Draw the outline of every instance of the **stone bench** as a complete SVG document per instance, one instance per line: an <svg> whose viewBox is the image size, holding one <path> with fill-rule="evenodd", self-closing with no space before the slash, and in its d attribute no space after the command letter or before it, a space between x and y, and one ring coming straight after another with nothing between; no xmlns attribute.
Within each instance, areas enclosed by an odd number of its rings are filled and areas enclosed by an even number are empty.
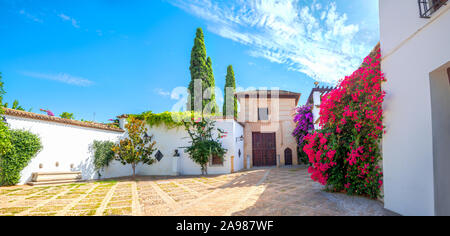
<svg viewBox="0 0 450 236"><path fill-rule="evenodd" d="M81 172L33 172L32 175L31 182L28 182L28 184L33 186L37 185L41 185L60 184L69 183L80 182L82 178Z"/></svg>

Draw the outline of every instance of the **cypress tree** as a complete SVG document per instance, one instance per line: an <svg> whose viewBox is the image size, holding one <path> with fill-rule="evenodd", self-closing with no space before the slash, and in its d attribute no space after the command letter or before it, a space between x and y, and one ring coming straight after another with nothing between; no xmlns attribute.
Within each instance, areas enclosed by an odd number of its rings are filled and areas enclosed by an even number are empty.
<svg viewBox="0 0 450 236"><path fill-rule="evenodd" d="M208 75L209 81L208 80L209 88L211 88L211 95L210 99L207 100L205 105L204 106L209 103L211 104L211 113L213 114L217 112L218 111L218 107L216 103L215 92L215 80L212 67L212 61L210 57L208 57L207 60Z"/></svg>
<svg viewBox="0 0 450 236"><path fill-rule="evenodd" d="M190 66L191 80L189 86L190 102L187 109L194 110L195 106L195 99L202 99L202 94L194 94L194 80L201 80L202 88L202 93L207 89L215 85L214 78L212 69L212 65L211 58L207 59L206 48L204 41L204 36L202 28L197 28L196 35L194 41L194 45L191 52L191 59ZM215 103L215 96L212 90L212 95L210 99L202 100L202 112L206 105L212 102L213 108ZM211 110L214 112L215 108Z"/></svg>
<svg viewBox="0 0 450 236"><path fill-rule="evenodd" d="M226 82L225 81L224 95L223 114L227 115L227 101L233 101L234 105L234 107L233 114L236 119L238 114L237 111L237 99L234 95L236 88L235 78L234 71L232 65L229 65L227 69ZM231 91L226 88L232 88L232 90ZM229 110L228 112L231 113Z"/></svg>

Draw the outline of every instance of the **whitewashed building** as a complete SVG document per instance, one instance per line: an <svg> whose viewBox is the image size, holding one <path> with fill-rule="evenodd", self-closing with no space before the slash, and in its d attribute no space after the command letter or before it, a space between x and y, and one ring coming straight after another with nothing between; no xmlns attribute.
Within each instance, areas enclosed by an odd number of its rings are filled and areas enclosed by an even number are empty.
<svg viewBox="0 0 450 236"><path fill-rule="evenodd" d="M379 0L380 14L380 35L382 59L381 68L387 79L383 87L387 94L384 105L386 133L383 139L384 193L384 199L386 208L404 215L450 215L450 42L450 3L446 0Z"/></svg>
<svg viewBox="0 0 450 236"><path fill-rule="evenodd" d="M187 131L183 127L173 128L168 128L164 125L148 127L148 134L153 136L156 143L156 149L164 155L162 159L151 165L137 165L137 175L167 175L171 176L184 175L201 175L201 167L193 161L185 151L185 147L190 145ZM215 117L215 127L227 133L226 137L220 140L222 145L227 151L222 161L211 159L207 167L208 174L227 174L242 170L244 167L244 144L243 137L244 131L243 126L233 119L226 119ZM121 129L125 129L125 125L127 121L127 115L119 116Z"/></svg>
<svg viewBox="0 0 450 236"><path fill-rule="evenodd" d="M314 123L314 127L316 130L319 129L320 113L320 106L322 101L322 97L326 94L334 89L333 87L317 87L313 88L308 98L306 105L307 105L311 106L312 110L311 111L313 115Z"/></svg>
<svg viewBox="0 0 450 236"><path fill-rule="evenodd" d="M121 128L111 127L103 124L83 122L5 108L4 116L9 127L13 129L27 130L39 136L43 147L42 151L30 161L29 165L21 172L20 184L31 183L33 174L38 172L43 180L33 184L45 183L56 180L64 182L74 180L74 173L79 173L81 180L91 180L99 178L93 164L93 151L91 147L94 141L110 141L117 142L127 135L124 128L126 121L126 116L120 116ZM182 128L175 128L169 129L163 125L156 127L148 127L148 134L153 135L156 142L156 148L162 155L160 159L150 166L146 165L137 165L136 174L143 176L152 176L201 175L201 167L192 161L188 154L183 151L189 144L188 133ZM227 174L244 169L244 157L243 126L233 119L222 119L216 118L216 127L228 133L226 137L220 140L227 152L222 160L209 163L208 168L208 174ZM131 176L133 171L130 165L123 166L119 161L114 161L100 173L102 178L111 178Z"/></svg>

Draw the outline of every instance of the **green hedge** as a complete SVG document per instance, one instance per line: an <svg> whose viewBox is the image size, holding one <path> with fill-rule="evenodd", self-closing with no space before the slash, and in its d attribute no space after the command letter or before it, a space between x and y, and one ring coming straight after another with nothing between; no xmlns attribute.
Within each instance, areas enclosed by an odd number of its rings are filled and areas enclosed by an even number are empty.
<svg viewBox="0 0 450 236"><path fill-rule="evenodd" d="M12 148L0 157L0 186L9 186L18 184L20 181L20 174L21 172L37 154L42 148L41 142L38 136L28 131L20 130L9 130L8 132L10 137L9 138L12 145Z"/></svg>
<svg viewBox="0 0 450 236"><path fill-rule="evenodd" d="M3 117L1 115L2 108L0 106L0 156L6 154L11 147L10 136L9 132L8 127L3 121Z"/></svg>

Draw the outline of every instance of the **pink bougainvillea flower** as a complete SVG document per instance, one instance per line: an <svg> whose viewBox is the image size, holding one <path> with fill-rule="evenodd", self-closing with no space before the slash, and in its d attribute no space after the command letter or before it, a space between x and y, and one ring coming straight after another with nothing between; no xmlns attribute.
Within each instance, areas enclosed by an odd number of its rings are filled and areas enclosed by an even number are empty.
<svg viewBox="0 0 450 236"><path fill-rule="evenodd" d="M381 84L386 81L384 74L380 70L380 51L378 50L365 59L363 65L352 74L340 80L335 89L323 95L320 109L319 130L304 136L303 140L304 144L303 149L312 165L308 170L313 180L324 185L331 185L336 191L346 189L349 194L355 194L367 196L374 198L378 197L383 183L383 174L378 165L381 159L379 143L384 132L382 104L386 93L381 88Z"/></svg>
<svg viewBox="0 0 450 236"><path fill-rule="evenodd" d="M49 110L40 109L40 111L45 112L47 112L45 113L49 116L55 116L53 112Z"/></svg>
<svg viewBox="0 0 450 236"><path fill-rule="evenodd" d="M53 112L49 110L45 111L47 112L47 115L51 116L55 116Z"/></svg>

